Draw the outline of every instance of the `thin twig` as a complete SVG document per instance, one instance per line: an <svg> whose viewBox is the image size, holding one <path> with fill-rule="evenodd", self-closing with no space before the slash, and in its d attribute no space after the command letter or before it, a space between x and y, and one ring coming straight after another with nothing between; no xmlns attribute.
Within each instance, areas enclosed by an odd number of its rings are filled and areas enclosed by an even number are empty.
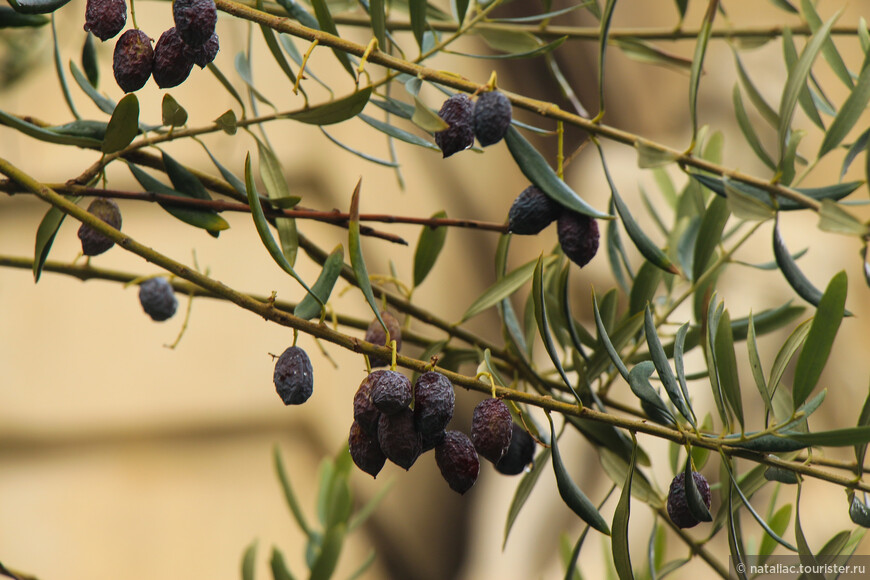
<svg viewBox="0 0 870 580"><path fill-rule="evenodd" d="M133 200L164 203L169 205L219 211L250 213L250 208L247 204L222 200L208 200L175 196L150 192L136 192L88 187L70 184L45 184L61 194ZM503 233L507 232L507 224L466 219L402 216L387 214L360 214L359 220L395 224L407 224L427 226L431 228L444 227L456 227ZM314 220L346 227L350 214L338 210L320 211L296 205L293 209L276 209L263 202L264 214L269 217L284 217ZM0 180L0 191L11 194L28 192L10 180ZM370 229L371 235L408 246L406 241L394 235Z"/></svg>

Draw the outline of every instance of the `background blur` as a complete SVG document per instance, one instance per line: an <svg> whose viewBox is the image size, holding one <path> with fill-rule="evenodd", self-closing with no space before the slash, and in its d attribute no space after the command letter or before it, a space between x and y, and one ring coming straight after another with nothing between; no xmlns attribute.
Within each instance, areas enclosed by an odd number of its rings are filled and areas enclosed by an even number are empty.
<svg viewBox="0 0 870 580"><path fill-rule="evenodd" d="M188 328L176 350L163 348L179 334L187 299L181 295L179 315L164 324L153 323L140 309L136 289L99 281L85 282L46 272L37 286L29 269L0 269L0 562L44 579L238 578L242 550L259 539L258 576L266 578L269 547L280 546L296 575L304 571L304 539L289 515L272 468L271 449L279 445L300 501L313 518L317 464L341 448L352 420L351 399L366 370L361 357L325 343L336 369L308 336L298 339L314 360L315 394L304 407L285 408L273 391L273 358L292 343L292 332L221 301L196 299ZM335 577L344 579L374 548L379 556L365 577L413 579L559 578L558 537L565 531L572 545L583 527L559 499L550 468L546 469L502 552L505 515L519 479L501 476L485 463L476 486L463 497L449 490L429 453L407 473L389 463L375 481L355 469L351 481L359 505L391 481L394 487L367 526L350 537ZM445 208L450 216L503 222L511 201L527 184L503 144L443 160L438 153L396 143L407 188L401 192L392 169L367 163L327 142L316 127L276 121L265 126L293 190L310 208L347 208L354 185L363 176L361 211L426 216ZM853 425L868 389L867 324L870 307L855 240L817 231L815 217L807 212L785 216L782 232L791 251L811 247L799 264L820 288L841 268L849 271L849 308L857 316L845 320L821 382L829 398L813 420L813 427ZM184 263L194 262L234 289L292 300L302 298L297 285L272 262L246 214L224 215L232 227L216 240L167 216L159 207L121 201L125 233ZM630 61L614 48L607 53L607 123L680 148L688 145L687 74ZM0 109L59 123L71 120L53 65L50 27L34 32L0 32ZM454 321L492 281L496 234L456 229L449 231L444 254L413 299ZM761 177L768 174L748 149L734 121L730 92L736 80L732 54L724 41L711 42L698 103L701 122L725 133L724 164ZM44 144L0 128L0 155L45 182L64 182L98 159L95 153ZM795 299L779 273L734 268L720 281L720 294L734 317ZM0 196L0 255L32 257L35 230L47 207L31 196ZM841 488L808 482L801 515L811 548L817 549L838 530L851 528ZM187 82L169 92L190 112L189 126L206 125L236 104L210 73L196 68ZM569 42L557 54L565 74L589 111L597 108L596 42ZM569 107L537 60L497 65L500 87ZM409 248L367 238L363 245L370 273L387 274L390 259L403 279L410 280L418 226L379 226L409 240ZM573 432L565 438L563 455L576 482L597 503L610 487L593 450ZM655 192L650 173L638 170L634 150L608 144L608 162L622 194L646 226L638 185ZM744 62L770 103L776 104L786 75L778 40L743 54ZM302 106L254 30L256 86L283 110ZM604 208L609 194L596 155L588 150L569 166L565 179L593 205ZM678 18L672 1L619 3L612 27L673 26ZM614 286L604 254L574 274L575 314L589 323L589 287L602 292ZM222 14L217 25L222 47L215 63L242 89L232 61L247 44L248 26ZM56 14L63 63L80 57L85 2L74 0ZM357 120L329 129L336 138L378 157L389 157L384 137ZM784 24L781 13L765 2L727 2L729 20L736 25ZM252 139L220 134L204 138L213 153L239 176ZM139 2L136 15L140 27L156 39L172 23L169 3ZM315 52L309 65L341 94L351 91L350 79L323 47ZM557 243L554 227L535 238L514 239L510 253L513 266L534 258ZM432 65L483 83L490 75L491 62L444 56ZM634 566L643 566L651 519L648 508L632 503ZM153 266L117 248L94 260L94 265L142 274L157 273ZM71 262L80 250L76 222L68 219L58 234L49 259ZM664 490L671 478L666 445L645 436L640 441L654 458L650 476ZM327 249L346 242L346 230L302 221L299 229ZM175 142L165 150L185 163L216 175L202 148ZM335 309L365 318L371 316L359 293L338 282ZM159 120L162 93L151 80L139 94L143 120ZM122 97L109 70L114 40L100 46L101 89L114 99ZM820 186L836 182L842 157L834 154L821 163L805 185ZM755 262L771 261L770 223L739 258ZM471 411L481 395L459 391L453 427L468 431ZM600 570L609 553L593 534L583 553L583 570ZM815 70L830 99L841 104L843 89L820 59ZM500 343L496 314L488 311L467 326ZM857 38L837 37L848 67L857 71L862 59ZM108 173L112 188L139 190L126 168L114 163ZM766 370L789 330L759 340ZM105 118L73 84L75 102L85 118ZM799 112L796 123L809 129L801 150L816 151L821 137ZM855 26L863 3L849 3L838 23ZM686 27L696 27L707 3L691 1ZM299 273L313 281L320 269L300 253ZM694 42L662 43L667 50L691 58ZM531 3L511 2L499 15L529 15ZM342 28L343 36L366 44L367 29ZM594 26L582 9L559 22ZM444 97L427 87L421 97L435 109ZM473 37L461 42L459 50L485 51ZM571 129L565 147L571 152L583 136ZM556 140L535 142L552 159ZM846 180L863 178L862 163L855 163ZM824 1L820 9L825 19L840 5ZM745 522L746 536L760 538L755 522ZM415 323L414 330L438 338L438 331ZM784 488L781 501L794 501L793 488ZM307 80L315 101L327 98ZM706 569L701 566L680 571L683 578ZM698 407L711 410L700 388ZM739 343L738 360L746 362L745 346ZM673 541L673 558L686 552ZM671 167L678 186L685 179ZM609 519L615 499L603 509Z"/></svg>

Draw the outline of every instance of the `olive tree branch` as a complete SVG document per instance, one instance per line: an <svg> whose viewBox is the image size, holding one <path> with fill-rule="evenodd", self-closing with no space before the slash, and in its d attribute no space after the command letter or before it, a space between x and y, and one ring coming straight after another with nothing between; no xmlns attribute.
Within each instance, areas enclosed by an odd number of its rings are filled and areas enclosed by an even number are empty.
<svg viewBox="0 0 870 580"><path fill-rule="evenodd" d="M821 206L819 202L799 192L779 184L770 182L694 156L688 152L675 149L663 144L646 140L633 133L595 122L564 110L553 103L538 100L502 90L514 106L531 111L541 116L574 125L593 135L633 147L641 146L654 150L671 159L685 170L689 167L702 171L731 178L756 187L774 195L792 200L818 212ZM267 26L279 32L289 34L361 57L366 51L367 47L322 31L309 28L288 19L274 16L231 0L216 0L217 8L236 17ZM486 89L486 84L479 84L453 74L447 73L399 58L374 49L367 57L368 62L465 92L476 93ZM215 125L210 131L220 130Z"/></svg>
<svg viewBox="0 0 870 580"><path fill-rule="evenodd" d="M219 211L250 213L250 208L247 204L220 200L209 200L176 196L151 192L136 192L88 187L72 184L45 184L59 194L121 199L150 202L157 202L175 206ZM395 224L408 224L426 226L431 228L444 227L456 227L503 233L507 233L507 224L500 224L478 220L405 216L386 214L360 214L359 220ZM283 217L314 220L346 227L349 219L349 214L337 210L321 211L295 205L293 209L277 209L264 202L263 207L266 217L278 218ZM25 191L16 183L8 180L0 180L0 190L11 195L18 193L31 194ZM389 233L368 229L366 234L404 245L408 245L405 240Z"/></svg>
<svg viewBox="0 0 870 580"><path fill-rule="evenodd" d="M390 348L378 346L334 330L322 323L305 320L277 308L271 300L262 301L234 289L133 239L75 204L22 171L4 159L0 158L0 172L35 194L41 199L106 236L122 248L211 293L219 295L241 307L261 316L265 319L327 341L357 353L383 357L393 354ZM561 401L549 396L503 387L444 369L435 367L456 385L483 393L505 398L569 416L591 420L682 444L706 448L759 463L778 467L853 489L870 491L870 484L798 462L781 459L771 454L733 447L733 441L718 437L705 437L698 434L666 427L643 420L623 417L597 411L588 406L580 407L574 402ZM404 368L420 372L431 370L430 361L422 361L402 355L396 355L396 363Z"/></svg>

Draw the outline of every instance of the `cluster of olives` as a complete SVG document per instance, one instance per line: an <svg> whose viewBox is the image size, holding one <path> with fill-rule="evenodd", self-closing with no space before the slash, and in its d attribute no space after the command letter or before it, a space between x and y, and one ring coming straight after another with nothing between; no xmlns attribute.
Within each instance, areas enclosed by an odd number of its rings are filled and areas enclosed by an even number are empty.
<svg viewBox="0 0 870 580"><path fill-rule="evenodd" d="M361 470L376 477L388 459L407 471L424 452L434 449L436 463L450 488L463 495L477 480L480 467L479 456L491 461L502 474L519 474L533 460L535 443L527 432L513 422L506 404L498 399L488 399L480 403L474 410L470 437L460 430L446 430L454 414L455 395L453 385L445 375L432 371L421 374L412 387L410 380L399 372L391 370L375 370L362 381L353 399L354 421L350 429L349 446L352 459Z"/></svg>
<svg viewBox="0 0 870 580"><path fill-rule="evenodd" d="M215 31L217 12L214 0L173 0L173 13L175 26L163 32L153 48L151 38L140 29L129 29L116 42L113 57L113 72L117 83L121 89L128 93L141 89L152 75L159 88L169 88L181 84L189 75L194 64L202 68L214 60L219 49L219 40ZM103 41L115 37L125 27L127 9L125 0L87 0L85 29Z"/></svg>
<svg viewBox="0 0 870 580"><path fill-rule="evenodd" d="M594 257L598 250L600 234L596 220L584 214L565 208L534 185L529 185L514 201L509 211L509 232L520 235L536 235L554 221L557 221L557 232L560 245L566 256L582 268Z"/></svg>
<svg viewBox="0 0 870 580"><path fill-rule="evenodd" d="M488 91L478 96L474 104L468 96L462 93L455 94L446 100L439 111L439 115L448 125L447 129L435 133L434 137L445 158L473 146L475 137L483 147L498 143L505 135L510 125L512 117L510 100L502 93L497 91Z"/></svg>

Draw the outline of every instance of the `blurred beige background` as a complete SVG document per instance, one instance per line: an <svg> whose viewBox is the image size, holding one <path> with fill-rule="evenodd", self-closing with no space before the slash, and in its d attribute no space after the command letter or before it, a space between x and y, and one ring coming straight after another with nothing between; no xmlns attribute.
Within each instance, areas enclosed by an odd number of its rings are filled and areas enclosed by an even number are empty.
<svg viewBox="0 0 870 580"><path fill-rule="evenodd" d="M268 578L268 553L273 544L283 550L294 573L304 578L304 539L290 518L272 469L271 450L278 443L307 517L313 521L317 465L341 447L352 419L351 398L365 371L361 357L324 344L339 368L334 368L308 336L299 340L315 362L315 396L302 408L284 408L273 391L271 358L292 343L292 332L218 300L196 299L188 329L175 351L163 347L177 336L183 316L158 325L142 314L135 289L101 281L83 282L47 272L36 286L30 270L0 270L0 562L45 579L237 578L243 548L258 539L257 577ZM503 477L484 464L476 487L462 498L448 489L428 453L407 473L389 464L376 481L355 470L351 480L358 505L392 481L393 488L368 525L350 537L335 577L345 579L374 548L379 555L365 578L507 579L560 577L559 534L575 541L583 526L560 501L548 467L502 551L503 524L518 478ZM265 126L295 194L316 209L346 208L356 181L363 176L361 210L425 216L445 208L451 216L500 222L526 183L503 144L441 160L439 154L396 143L407 190L400 191L393 170L368 163L329 144L315 127L279 121ZM850 275L849 307L857 316L845 321L822 380L830 395L812 425L853 425L868 388L867 319L870 307L855 240L818 231L812 214L784 218L784 235L791 250L810 247L800 266L820 287L842 268ZM225 215L232 227L216 240L168 217L159 207L122 202L124 232L173 258L209 269L212 276L240 290L298 301L300 290L267 256L246 214ZM613 49L608 53L607 123L680 148L688 144L687 76L666 69L637 65ZM452 321L493 281L491 258L495 234L456 229L449 232L443 257L413 298ZM27 46L25 76L0 88L0 109L60 123L71 120L54 71L49 27L33 32L0 34ZM755 175L766 176L734 124L730 93L736 78L729 47L715 40L709 50L699 103L700 121L725 131L725 164ZM95 161L95 153L46 145L0 127L0 155L44 181L65 181ZM734 269L721 280L720 292L734 317L780 304L793 295L779 274ZM47 207L32 197L0 195L0 255L32 257L35 230ZM842 490L810 481L801 514L811 546L817 549L836 532L851 527ZM208 72L195 69L187 83L169 92L190 112L190 126L205 125L236 104ZM410 241L410 248L368 238L363 242L370 273L386 274L391 259L403 279L410 279L418 227L378 226ZM596 44L573 42L562 47L559 61L587 108L596 109ZM607 146L608 161L621 192L645 225L651 225L640 203L638 183L654 192L650 174L637 170L635 152L623 146ZM597 502L609 488L593 450L573 433L565 438L563 453L578 484ZM255 31L254 79L281 110L302 106ZM742 55L769 102L776 104L786 76L778 41ZM508 90L563 103L538 62L498 66L500 85ZM566 180L596 207L605 207L608 193L596 156L588 150L567 169ZM620 2L613 27L674 25L673 2ZM589 322L589 285L602 292L613 286L603 252L587 269L574 273L575 313ZM243 90L232 59L247 44L247 27L221 14L218 25L222 48L215 63ZM80 58L84 3L75 0L56 14L63 61ZM385 159L389 155L384 138L353 120L328 130L348 144ZM238 175L254 143L244 135L206 137L210 150ZM731 23L781 24L781 13L762 2L726 2ZM168 3L137 3L138 25L156 39L172 22ZM328 50L318 49L310 66L342 95L353 87ZM514 239L510 263L518 265L553 247L556 232L551 227L537 238ZM632 503L634 566L643 566L651 518L648 508ZM481 82L489 77L490 63L447 56L433 65ZM117 247L93 264L146 275L157 270ZM49 258L70 263L81 250L71 219L62 226ZM666 445L641 437L654 462L649 473L662 489L671 478ZM300 221L300 229L326 249L347 241L345 230ZM170 144L165 150L186 164L217 174L201 147ZM338 310L368 318L365 302L340 281L333 299ZM139 93L143 120L159 120L162 92L151 82ZM113 100L122 96L110 75L112 41L100 46L101 87ZM601 571L609 550L593 535L583 553L583 570ZM834 153L817 167L806 186L836 182L841 157ZM466 431L478 394L460 392L453 426ZM740 253L742 259L757 262L772 260L767 226L754 246ZM496 315L488 312L467 323L471 329L500 342ZM832 99L841 104L845 92L820 59L815 71ZM857 71L862 59L856 38L837 38L849 67ZM137 189L127 169L115 163L108 172L111 187ZM762 338L760 348L767 370L785 333ZM85 118L104 118L74 85L75 102ZM811 156L822 137L810 127L801 149ZM861 2L849 4L839 23L855 25ZM302 255L297 267L311 281L319 269ZM692 42L662 45L691 59ZM691 2L688 23L698 23L705 3ZM698 382L697 405L710 410L705 383ZM436 108L443 96L427 87L422 98ZM747 518L743 532L757 541L761 530ZM15 53L7 41L0 50L7 68ZM527 3L515 2L505 12L528 15ZM564 21L592 25L582 10ZM346 37L366 43L365 30L347 30ZM845 179L864 179L859 159ZM754 401L751 377L745 375L745 400ZM440 332L415 322L414 329L436 338ZM480 53L481 45L471 38L459 46ZM700 565L681 571L682 578L707 571ZM308 81L314 101L327 98ZM793 501L793 489L785 488L779 501ZM724 562L727 546L710 545ZM556 144L538 142L552 158ZM672 558L686 552L673 540ZM839 7L823 3L824 18ZM763 509L770 491L755 496ZM738 359L745 362L745 346L738 344ZM615 498L603 510L611 518ZM796 123L810 125L799 111ZM581 137L570 130L569 144Z"/></svg>

